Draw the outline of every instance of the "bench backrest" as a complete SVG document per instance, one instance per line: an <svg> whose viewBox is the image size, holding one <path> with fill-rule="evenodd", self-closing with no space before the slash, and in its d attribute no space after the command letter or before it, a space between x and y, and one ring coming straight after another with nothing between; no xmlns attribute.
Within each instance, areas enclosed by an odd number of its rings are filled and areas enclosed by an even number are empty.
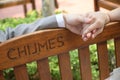
<svg viewBox="0 0 120 80"><path fill-rule="evenodd" d="M26 16L27 10L27 3L31 3L32 7L32 9L36 9L35 2L35 0L0 0L0 9L3 8L10 7L14 6L23 5L24 9L24 12Z"/></svg>
<svg viewBox="0 0 120 80"><path fill-rule="evenodd" d="M99 11L100 9L100 7L110 10L114 9L118 7L120 7L120 0L94 0L94 5L95 11Z"/></svg>
<svg viewBox="0 0 120 80"><path fill-rule="evenodd" d="M114 24L109 24L99 36L92 40L89 40L85 42L81 39L81 36L74 34L69 31L65 29L54 29L39 31L36 32L11 39L5 42L0 44L0 80L5 80L2 72L4 70L12 67L13 68L16 80L29 80L29 77L27 71L26 64L30 62L36 61L38 73L40 78L40 80L52 80L51 75L50 67L49 64L49 60L48 58L52 56L57 56L58 60L59 71L61 78L61 80L73 80L73 76L71 64L70 59L71 59L70 56L69 51L76 49L78 50L78 58L77 58L80 64L79 66L81 79L84 80L92 80L91 63L90 59L91 59L90 55L90 51L89 46L93 44L96 44L97 46L98 62L99 70L98 69L99 73L100 80L103 80L108 77L110 72L109 67L108 51L107 44L107 40L113 39L114 40L114 44L116 61L116 66L119 67L120 65L120 23L112 23Z"/></svg>

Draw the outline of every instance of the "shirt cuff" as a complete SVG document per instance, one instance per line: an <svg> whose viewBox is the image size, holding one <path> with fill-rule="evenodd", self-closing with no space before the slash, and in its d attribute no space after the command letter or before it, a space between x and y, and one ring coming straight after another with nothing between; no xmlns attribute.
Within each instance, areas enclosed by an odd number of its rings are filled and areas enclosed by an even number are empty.
<svg viewBox="0 0 120 80"><path fill-rule="evenodd" d="M56 19L57 21L58 27L65 28L65 24L63 16L63 14L58 14L56 15Z"/></svg>

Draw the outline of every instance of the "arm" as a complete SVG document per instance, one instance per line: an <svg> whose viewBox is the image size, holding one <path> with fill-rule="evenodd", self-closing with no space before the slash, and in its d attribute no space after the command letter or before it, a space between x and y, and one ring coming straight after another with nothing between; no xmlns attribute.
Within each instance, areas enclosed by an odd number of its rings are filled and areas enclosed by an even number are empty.
<svg viewBox="0 0 120 80"><path fill-rule="evenodd" d="M10 28L10 27L5 30L4 32L2 31L0 31L0 41L2 42L11 38L25 34L39 30L49 28L54 28L58 27L57 20L56 22L56 17L55 16L51 16L49 17L43 18L35 21L35 22L28 24L21 24L17 26L15 27L17 28Z"/></svg>
<svg viewBox="0 0 120 80"><path fill-rule="evenodd" d="M120 8L116 8L118 9L115 9L109 12L108 14L110 18L110 21L120 21Z"/></svg>
<svg viewBox="0 0 120 80"><path fill-rule="evenodd" d="M84 16L77 14L65 14L58 16L59 15L54 16L50 16L45 18L40 19L30 24L21 24L17 26L15 27L17 28L8 28L4 31L6 32L0 31L0 41L2 42L11 38L25 34L39 30L44 29L52 28L56 28L61 27L66 28L72 32L78 34L80 34L81 28L84 21Z"/></svg>

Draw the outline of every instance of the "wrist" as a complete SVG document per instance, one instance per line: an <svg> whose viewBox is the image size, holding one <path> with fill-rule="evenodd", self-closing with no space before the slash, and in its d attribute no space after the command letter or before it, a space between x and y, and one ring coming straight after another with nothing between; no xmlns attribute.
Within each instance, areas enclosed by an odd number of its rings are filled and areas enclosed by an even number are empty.
<svg viewBox="0 0 120 80"><path fill-rule="evenodd" d="M67 20L66 19L67 15L65 14L63 14L64 24L65 22L65 26L66 28Z"/></svg>
<svg viewBox="0 0 120 80"><path fill-rule="evenodd" d="M106 17L105 24L106 24L110 22L111 22L110 14L109 13L105 13Z"/></svg>

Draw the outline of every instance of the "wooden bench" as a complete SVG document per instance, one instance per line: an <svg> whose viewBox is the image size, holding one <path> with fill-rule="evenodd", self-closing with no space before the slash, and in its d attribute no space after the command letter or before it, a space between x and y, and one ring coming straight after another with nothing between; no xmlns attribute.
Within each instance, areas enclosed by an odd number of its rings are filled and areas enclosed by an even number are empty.
<svg viewBox="0 0 120 80"><path fill-rule="evenodd" d="M119 67L120 65L120 23L107 24L103 32L94 39L93 40L89 40L85 42L81 39L81 36L74 34L69 31L65 29L57 29L43 30L28 34L18 37L11 39L0 44L0 80L5 80L3 75L2 71L6 69L13 68L16 80L29 80L28 74L27 72L26 63L36 61L38 73L39 73L40 80L52 80L50 70L49 62L48 58L52 56L57 56L58 60L59 71L61 78L61 80L73 80L73 76L71 67L70 56L69 51L76 49L78 50L78 60L80 64L80 72L79 76L80 76L82 80L92 80L91 63L90 59L91 59L90 55L90 51L89 46L93 44L96 44L97 46L98 64L99 68L98 70L99 72L99 76L100 80L103 80L108 77L110 72L109 68L108 51L107 45L107 41L112 39L114 40L114 44L116 61L116 67Z"/></svg>
<svg viewBox="0 0 120 80"><path fill-rule="evenodd" d="M110 10L114 9L118 7L120 7L120 0L94 0L94 5L95 11L99 11L100 9L100 7Z"/></svg>
<svg viewBox="0 0 120 80"><path fill-rule="evenodd" d="M4 8L13 6L22 5L23 5L24 9L24 12L26 16L27 10L27 4L30 3L32 4L32 9L36 9L35 4L35 0L0 0L0 8Z"/></svg>

